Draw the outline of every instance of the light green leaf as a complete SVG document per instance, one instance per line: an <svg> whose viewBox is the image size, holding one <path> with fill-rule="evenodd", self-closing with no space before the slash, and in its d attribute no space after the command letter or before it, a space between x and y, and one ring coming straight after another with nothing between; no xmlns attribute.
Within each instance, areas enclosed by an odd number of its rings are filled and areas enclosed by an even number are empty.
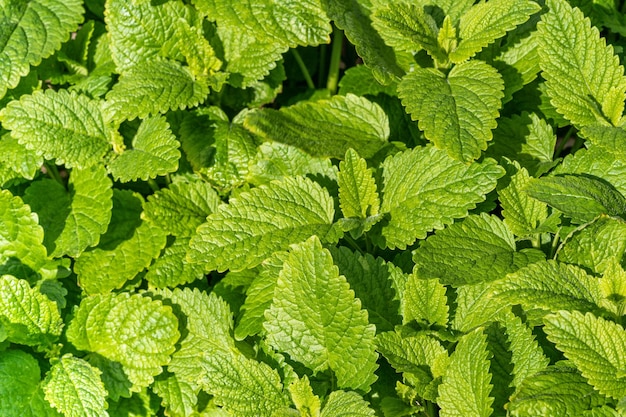
<svg viewBox="0 0 626 417"><path fill-rule="evenodd" d="M526 191L530 196L559 210L576 222L588 222L600 215L619 216L626 217L626 198L612 185L601 178L579 175L564 175L545 177L533 180L526 186Z"/></svg>
<svg viewBox="0 0 626 417"><path fill-rule="evenodd" d="M274 252L287 249L290 244L299 242L315 234L324 240L333 241L336 237L335 232L332 228L334 209L333 202L327 191L311 180L301 177L288 177L281 181L275 181L265 186L261 186L230 200L230 204L220 206L217 211L209 216L206 223L200 226L190 244L191 248L189 256L193 262L203 262L207 271L214 270L223 271L227 269L234 271L254 267Z"/></svg>
<svg viewBox="0 0 626 417"><path fill-rule="evenodd" d="M304 376L291 383L288 388L292 401L301 415L304 416L318 416L320 412L321 406L320 400L318 396L313 394L313 392L308 378L305 374Z"/></svg>
<svg viewBox="0 0 626 417"><path fill-rule="evenodd" d="M149 267L144 279L156 288L173 287L193 282L204 277L204 268L202 264L194 263L190 263L186 258L189 248L190 239L178 237L171 245L167 246L164 250Z"/></svg>
<svg viewBox="0 0 626 417"><path fill-rule="evenodd" d="M188 416L193 415L198 398L194 388L191 384L181 380L174 374L169 374L163 378L157 378L153 386L154 391L162 400L162 406L165 407L167 415L174 416Z"/></svg>
<svg viewBox="0 0 626 417"><path fill-rule="evenodd" d="M580 127L598 123L606 125L613 123L611 114L604 114L605 101L619 93L623 104L626 88L626 78L618 57L614 53L613 46L606 46L606 40L600 37L598 29L591 26L589 21L578 8L572 8L566 0L550 0L546 2L550 12L543 15L538 27L538 32L541 39L539 51L543 78L546 79L547 91L552 103L560 113L574 125Z"/></svg>
<svg viewBox="0 0 626 417"><path fill-rule="evenodd" d="M58 339L64 326L56 303L52 301L35 289L31 288L28 282L5 274L0 279L0 322L8 336L8 340L15 343L33 346L42 345L46 347Z"/></svg>
<svg viewBox="0 0 626 417"><path fill-rule="evenodd" d="M131 390L133 385L128 379L121 364L117 362L108 359L96 353L90 353L83 357L91 365L99 369L101 373L100 377L110 400L117 401L122 397L129 397L132 395Z"/></svg>
<svg viewBox="0 0 626 417"><path fill-rule="evenodd" d="M4 2L0 8L0 37L1 41L0 56L0 98L4 97L7 91L17 86L21 77L27 75L31 66L38 66L42 59L48 57L56 50L60 48L61 44L69 39L71 32L75 31L83 19L83 11L82 2L77 0L37 0L33 1Z"/></svg>
<svg viewBox="0 0 626 417"><path fill-rule="evenodd" d="M604 297L602 305L604 308L618 316L623 316L626 312L626 273L617 260L609 263L600 281L600 288Z"/></svg>
<svg viewBox="0 0 626 417"><path fill-rule="evenodd" d="M267 340L275 349L289 354L291 358L303 364L315 372L331 369L337 378L338 387L357 389L367 391L376 378L374 372L377 367L374 341L375 327L368 323L367 314L361 307L360 301L356 299L345 278L340 276L329 252L321 246L319 239L314 236L303 243L293 246L278 278L271 308L265 312L266 321L264 327L267 333Z"/></svg>
<svg viewBox="0 0 626 417"><path fill-rule="evenodd" d="M444 149L455 159L466 162L470 162L478 158L487 147L487 142L492 139L492 129L497 126L496 119L499 115L504 85L501 77L496 69L481 61L475 60L455 65L447 76L437 69L418 68L403 78L398 88L399 96L413 120L418 120L420 129L424 130L424 135L440 149Z"/></svg>
<svg viewBox="0 0 626 417"><path fill-rule="evenodd" d="M113 196L113 207L110 225L97 247L84 253L75 260L74 271L78 276L78 281L83 290L90 294L107 292L122 287L125 283L151 264L152 260L158 256L166 244L166 235L159 227L147 221L142 221L140 217L142 200L140 196L129 191L115 189Z"/></svg>
<svg viewBox="0 0 626 417"><path fill-rule="evenodd" d="M402 306L403 322L406 324L414 320L423 323L434 325L440 325L444 327L448 325L448 312L449 308L447 303L446 288L438 279L422 279L414 269L407 282L404 293Z"/></svg>
<svg viewBox="0 0 626 417"><path fill-rule="evenodd" d="M137 117L143 118L172 110L194 107L203 102L209 93L208 85L206 79L196 79L187 68L176 62L163 59L156 59L133 68L120 76L118 81L106 96L106 108L108 116L115 121L131 120Z"/></svg>
<svg viewBox="0 0 626 417"><path fill-rule="evenodd" d="M340 390L337 390L330 393L321 412L320 417L333 417L337 416L354 417L374 417L375 413L373 409L370 408L368 403L359 395L355 392L348 392Z"/></svg>
<svg viewBox="0 0 626 417"><path fill-rule="evenodd" d="M340 164L340 169L337 180L339 187L339 200L342 212L345 218L354 217L364 219L369 216L378 214L380 206L380 202L372 172L372 169L368 169L366 161L359 157L358 153L351 148L346 152L344 160Z"/></svg>
<svg viewBox="0 0 626 417"><path fill-rule="evenodd" d="M254 110L248 113L244 121L244 126L253 132L267 139L297 146L313 156L326 156L342 159L349 148L354 148L363 158L369 158L388 144L389 130L389 123L387 115L378 105L362 97L349 94L345 96L334 96L329 100L321 100L313 102L301 102L291 106L275 110L269 108Z"/></svg>
<svg viewBox="0 0 626 417"><path fill-rule="evenodd" d="M158 301L139 295L109 293L105 295L97 295L83 298L66 332L68 340L78 349L94 352L121 364L127 377L134 385L133 390L137 391L153 382L154 376L160 374L163 366L169 363L171 354L175 352L175 346L180 336L178 329L178 321L171 308Z"/></svg>
<svg viewBox="0 0 626 417"><path fill-rule="evenodd" d="M85 168L100 162L105 155L111 148L111 143L114 133L105 123L102 113L100 102L75 93L69 93L65 90L56 91L50 89L43 91L36 91L31 95L23 95L19 101L13 101L0 111L0 120L5 128L11 130L11 135L27 148L48 159L55 159L57 164L64 164L68 167Z"/></svg>
<svg viewBox="0 0 626 417"><path fill-rule="evenodd" d="M71 171L67 188L56 181L46 179L32 183L26 191L24 199L39 216L39 223L44 229L44 243L52 257L60 257L64 255L75 257L79 256L85 249L98 243L101 235L106 231L111 217L112 201L112 183L102 166L94 166L83 170L75 168Z"/></svg>
<svg viewBox="0 0 626 417"><path fill-rule="evenodd" d="M453 224L429 237L413 252L413 260L416 264L417 275L422 278L439 278L444 284L456 286L496 280L517 269L527 261L524 252L517 252L514 236L502 221L496 217L484 213L479 216L474 214L466 218L461 222Z"/></svg>
<svg viewBox="0 0 626 417"><path fill-rule="evenodd" d="M493 299L491 292L493 282L483 282L473 285L465 285L456 289L456 305L455 316L451 323L451 328L463 332L467 332L481 326L485 326L496 320L500 311L505 307L511 306L503 301Z"/></svg>
<svg viewBox="0 0 626 417"><path fill-rule="evenodd" d="M619 400L626 396L626 332L623 327L618 324L596 316L590 313L584 314L578 311L561 311L544 317L545 324L544 329L550 341L556 344L557 349L563 352L566 357L573 362L592 386L602 394Z"/></svg>
<svg viewBox="0 0 626 417"><path fill-rule="evenodd" d="M107 393L100 378L100 371L82 359L74 357L70 354L66 354L54 363L43 385L46 400L66 417L108 417L106 399Z"/></svg>
<svg viewBox="0 0 626 417"><path fill-rule="evenodd" d="M462 15L460 19L458 35L460 39L458 46L449 54L452 62L459 63L471 58L484 47L502 37L509 31L528 20L531 15L541 10L540 6L532 0L491 0L475 5Z"/></svg>
<svg viewBox="0 0 626 417"><path fill-rule="evenodd" d="M512 417L526 417L532 415L563 417L583 415L584 411L604 404L607 400L601 395L582 377L577 369L569 362L563 361L549 367L527 378L511 398L508 409Z"/></svg>
<svg viewBox="0 0 626 417"><path fill-rule="evenodd" d="M624 160L626 156L626 129L623 127L619 127L596 125L592 125L590 126L585 126L580 133L593 144L614 154L620 157L620 159Z"/></svg>
<svg viewBox="0 0 626 417"><path fill-rule="evenodd" d="M132 141L132 149L125 150L108 164L108 169L115 179L124 182L134 181L138 179L146 180L178 170L178 161L181 155L178 149L180 145L170 130L169 125L164 117L157 116L143 120Z"/></svg>
<svg viewBox="0 0 626 417"><path fill-rule="evenodd" d="M27 179L32 180L43 164L43 159L33 150L27 148L10 135L6 134L0 138L0 165L1 169L7 169L19 176Z"/></svg>
<svg viewBox="0 0 626 417"><path fill-rule="evenodd" d="M510 305L519 304L526 309L542 309L548 311L554 311L562 309L588 311L596 311L602 297L599 285L599 279L586 273L582 268L550 260L537 262L520 269L492 285L493 296L503 299L502 302Z"/></svg>
<svg viewBox="0 0 626 417"><path fill-rule="evenodd" d="M382 228L382 237L377 243L382 247L405 249L417 239L423 239L432 229L440 229L457 218L465 217L468 211L484 200L486 194L495 188L497 180L505 171L492 160L467 165L451 158L444 152L432 147L425 147L406 151L387 158L383 164L383 183L381 213L390 213L391 218Z"/></svg>
<svg viewBox="0 0 626 417"><path fill-rule="evenodd" d="M439 387L439 396L437 400L440 410L440 417L458 416L463 417L486 417L491 415L493 398L489 396L492 388L489 367L487 344L485 335L480 328L460 338L454 353L450 357L450 363L443 377L443 381Z"/></svg>
<svg viewBox="0 0 626 417"><path fill-rule="evenodd" d="M339 89L338 94L344 95L351 93L360 96L375 96L381 94L386 94L390 96L397 96L397 82L392 82L387 85L381 84L375 77L372 70L365 65L357 65L346 70L341 78L339 82Z"/></svg>
<svg viewBox="0 0 626 417"><path fill-rule="evenodd" d="M442 9L437 17L441 20L446 16L450 16L451 21L454 25L458 25L461 16L462 16L471 8L474 3L474 0L429 0L427 3L437 7L433 9L433 16L437 12L437 8Z"/></svg>

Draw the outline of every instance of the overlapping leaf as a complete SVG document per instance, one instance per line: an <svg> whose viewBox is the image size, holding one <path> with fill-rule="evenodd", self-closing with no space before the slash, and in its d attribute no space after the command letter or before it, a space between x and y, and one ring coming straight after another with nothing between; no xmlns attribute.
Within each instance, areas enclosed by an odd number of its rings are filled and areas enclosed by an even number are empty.
<svg viewBox="0 0 626 417"><path fill-rule="evenodd" d="M192 415L197 401L197 397L194 386L187 382L179 380L176 375L171 374L164 378L160 378L155 381L154 386L154 391L162 400L162 404L170 415L177 416L181 416Z"/></svg>
<svg viewBox="0 0 626 417"><path fill-rule="evenodd" d="M449 308L447 303L446 288L438 279L422 279L415 270L414 273L410 275L405 287L402 302L403 323L409 323L414 320L421 323L425 323L433 325L440 325L445 327L448 323L448 314Z"/></svg>
<svg viewBox="0 0 626 417"><path fill-rule="evenodd" d="M19 176L28 179L33 179L43 163L43 159L33 150L27 148L18 142L19 141L8 134L0 137L0 169L6 169Z"/></svg>
<svg viewBox="0 0 626 417"><path fill-rule="evenodd" d="M204 277L204 269L203 265L196 263L192 263L187 260L187 254L189 251L190 238L177 237L173 243L165 248L149 267L144 279L157 288L174 287L192 282Z"/></svg>
<svg viewBox="0 0 626 417"><path fill-rule="evenodd" d="M349 391L337 390L332 392L328 397L319 417L350 416L374 417L375 413L373 409L370 408L365 400L355 392Z"/></svg>
<svg viewBox="0 0 626 417"><path fill-rule="evenodd" d="M454 319L451 322L451 327L456 330L467 332L481 326L485 326L497 320L499 312L504 308L511 305L493 298L491 292L493 282L482 282L474 285L465 285L456 289L456 307Z"/></svg>

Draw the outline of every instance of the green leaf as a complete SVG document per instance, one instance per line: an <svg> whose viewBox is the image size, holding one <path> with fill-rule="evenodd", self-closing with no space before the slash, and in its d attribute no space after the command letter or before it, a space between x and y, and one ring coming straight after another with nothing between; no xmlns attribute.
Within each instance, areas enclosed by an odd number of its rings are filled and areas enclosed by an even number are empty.
<svg viewBox="0 0 626 417"><path fill-rule="evenodd" d="M468 332L478 327L487 325L498 319L498 314L503 308L509 306L505 303L493 298L491 292L493 282L482 282L474 285L466 285L456 288L456 308L454 318L451 323L451 328L463 332Z"/></svg>
<svg viewBox="0 0 626 417"><path fill-rule="evenodd" d="M336 233L332 228L334 212L333 202L327 191L313 181L300 177L288 177L281 181L275 181L265 186L261 186L230 200L230 204L220 206L217 211L209 216L206 223L200 226L191 242L190 259L194 262L203 262L207 271L214 270L223 271L227 269L234 271L254 267L274 252L287 249L290 244L299 242L315 234L325 240L333 241Z"/></svg>
<svg viewBox="0 0 626 417"><path fill-rule="evenodd" d="M319 415L321 407L320 398L316 395L314 395L308 378L305 374L304 376L291 383L288 388L292 401L301 415L308 416L315 416Z"/></svg>
<svg viewBox="0 0 626 417"><path fill-rule="evenodd" d="M626 91L626 79L618 57L614 53L613 46L606 46L606 40L600 37L598 29L591 26L590 22L579 9L573 8L564 0L551 0L546 2L550 12L543 15L538 27L538 32L541 39L539 51L543 78L546 79L547 91L552 103L560 113L574 125L580 127L598 123L606 125L612 124L611 114L604 114L606 101L618 95L623 109L624 95Z"/></svg>
<svg viewBox="0 0 626 417"><path fill-rule="evenodd" d="M403 321L405 324L415 320L421 323L426 323L432 325L440 325L444 327L448 325L448 314L449 308L447 303L446 288L438 279L422 279L415 271L410 275L405 288L402 307Z"/></svg>
<svg viewBox="0 0 626 417"><path fill-rule="evenodd" d="M331 254L321 246L319 239L314 236L303 243L293 246L278 278L271 308L265 312L266 321L264 327L267 333L267 340L275 349L289 354L291 358L303 364L315 372L323 371L330 368L336 376L338 387L357 389L367 391L376 378L375 373L377 356L374 345L375 327L368 323L367 314L361 307L360 301L356 299L345 278L339 275L338 268L334 266Z"/></svg>
<svg viewBox="0 0 626 417"><path fill-rule="evenodd" d="M203 102L209 93L208 83L203 79L196 79L189 69L174 61L162 59L156 59L133 68L120 76L118 81L106 96L106 111L110 118L117 121L132 120L138 117L143 118L172 110L194 107Z"/></svg>
<svg viewBox="0 0 626 417"><path fill-rule="evenodd" d="M457 218L465 217L468 210L473 209L477 203L484 201L486 194L495 188L497 180L505 171L492 160L467 165L451 158L444 152L432 147L425 147L406 151L387 158L383 164L383 180L381 213L390 213L391 219L382 226L382 237L377 243L382 247L405 249L407 245L411 245L417 239L423 239L432 229L440 229Z"/></svg>
<svg viewBox="0 0 626 417"><path fill-rule="evenodd" d="M186 258L189 251L190 238L181 238L179 237L161 253L149 267L144 279L156 288L173 287L193 282L204 277L204 268L202 264L188 262Z"/></svg>
<svg viewBox="0 0 626 417"><path fill-rule="evenodd" d="M532 180L526 187L526 191L530 196L559 210L569 217L578 222L588 222L600 215L619 216L626 216L626 199L614 186L602 179L596 177L579 175L563 175L540 178Z"/></svg>
<svg viewBox="0 0 626 417"><path fill-rule="evenodd" d="M472 57L484 47L502 37L509 31L528 20L531 15L541 10L540 6L535 2L528 0L491 0L473 6L461 16L458 35L460 39L458 45L450 54L451 62L460 63Z"/></svg>
<svg viewBox="0 0 626 417"><path fill-rule="evenodd" d="M33 346L42 345L47 348L51 344L58 339L64 326L56 303L52 301L35 289L31 288L27 281L15 278L9 275L5 275L0 278L0 323L8 334L8 340L15 343Z"/></svg>
<svg viewBox="0 0 626 417"><path fill-rule="evenodd" d="M496 119L499 115L504 85L501 77L496 69L481 61L476 60L455 65L447 76L437 69L418 68L403 78L398 88L399 96L413 120L418 120L420 129L424 130L424 135L439 148L447 151L450 156L461 161L470 162L478 158L487 147L487 142L492 139L492 129L497 126Z"/></svg>
<svg viewBox="0 0 626 417"><path fill-rule="evenodd" d="M320 417L332 417L336 416L355 417L375 417L375 412L369 406L367 402L359 395L355 392L348 392L340 390L337 390L330 393L321 412Z"/></svg>
<svg viewBox="0 0 626 417"><path fill-rule="evenodd" d="M526 309L543 309L549 312L563 309L587 311L596 311L602 297L599 285L599 279L586 273L582 268L549 260L537 262L520 269L509 275L504 279L493 284L492 290L495 297L502 298L502 302L510 304L520 304Z"/></svg>
<svg viewBox="0 0 626 417"><path fill-rule="evenodd" d="M422 278L439 278L444 284L456 286L496 280L518 269L520 263L525 264L525 257L523 252L517 252L513 234L499 218L484 213L479 216L472 215L459 222L445 228L428 237L413 253L413 260L416 264L416 274Z"/></svg>
<svg viewBox="0 0 626 417"><path fill-rule="evenodd" d="M101 237L99 245L93 249L85 252L75 260L74 271L78 276L79 283L83 290L90 294L107 292L122 287L126 281L133 279L136 275L151 264L152 260L158 256L166 244L166 235L159 227L147 221L142 221L140 217L142 200L140 196L129 191L115 189L113 196L113 205L111 221L106 233Z"/></svg>
<svg viewBox="0 0 626 417"><path fill-rule="evenodd" d="M612 261L614 262L609 263L600 281L600 288L604 297L602 305L604 308L618 316L623 316L626 311L626 273L617 260Z"/></svg>
<svg viewBox="0 0 626 417"><path fill-rule="evenodd" d="M285 143L299 147L313 156L326 156L342 159L350 147L363 157L368 159L388 144L389 130L389 123L387 115L378 105L362 97L349 94L345 96L334 96L329 100L321 100L313 102L303 102L276 110L267 108L255 110L247 113L244 123L245 127L266 139Z"/></svg>
<svg viewBox="0 0 626 417"><path fill-rule="evenodd" d="M17 86L21 77L27 75L31 66L39 65L42 59L48 57L56 50L60 48L61 44L69 39L71 32L75 31L83 19L83 11L82 2L77 0L34 0L36 1L4 2L0 10L0 75L0 98L4 97L7 91Z"/></svg>
<svg viewBox="0 0 626 417"><path fill-rule="evenodd" d="M493 411L491 407L493 400L489 395L492 388L489 367L487 344L485 335L480 328L461 338L454 352L450 357L450 363L443 377L443 381L439 387L439 396L436 401L440 408L439 415L443 417L454 416L464 417L477 416L490 416Z"/></svg>
<svg viewBox="0 0 626 417"><path fill-rule="evenodd" d="M605 403L606 399L593 389L570 362L563 361L549 367L527 378L511 398L508 409L512 417L525 417L530 415L557 416L592 415L582 413L586 410L590 410Z"/></svg>
<svg viewBox="0 0 626 417"><path fill-rule="evenodd" d="M43 385L46 400L66 417L108 417L109 415L105 410L107 393L100 378L100 371L82 359L74 357L70 354L66 354L54 363Z"/></svg>
<svg viewBox="0 0 626 417"><path fill-rule="evenodd" d="M153 386L154 391L162 400L162 405L166 408L168 415L177 416L188 416L193 414L198 399L194 388L191 384L180 380L175 374L170 374L163 378L157 378Z"/></svg>
<svg viewBox="0 0 626 417"><path fill-rule="evenodd" d="M342 212L345 218L354 217L363 219L369 216L378 214L380 206L380 202L372 172L372 169L368 169L366 161L360 157L354 149L350 149L346 152L344 160L340 164L340 171L337 179L339 187L339 199Z"/></svg>
<svg viewBox="0 0 626 417"><path fill-rule="evenodd" d="M79 256L85 249L98 243L101 235L107 230L111 216L113 190L112 184L103 167L99 166L94 166L87 169L73 169L70 174L67 189L57 181L45 179L31 184L26 191L24 199L39 216L39 223L44 229L44 243L52 257L60 257L64 255L75 257Z"/></svg>
<svg viewBox="0 0 626 417"><path fill-rule="evenodd" d="M78 349L97 353L113 361L120 362L128 378L134 385L134 390L151 385L155 375L161 374L163 366L169 363L171 354L175 352L175 346L180 336L178 329L178 321L171 308L158 301L139 295L109 293L105 295L96 295L83 298L66 332L68 340Z"/></svg>
<svg viewBox="0 0 626 417"><path fill-rule="evenodd" d="M115 179L124 182L134 181L138 179L146 180L178 170L178 161L181 155L178 149L180 145L170 130L169 125L164 117L152 117L142 121L132 141L132 149L124 151L108 164L108 169Z"/></svg>
<svg viewBox="0 0 626 417"><path fill-rule="evenodd" d="M100 162L105 155L110 150L114 132L106 125L102 114L100 102L75 93L69 93L65 90L56 91L49 89L45 91L36 91L31 95L23 95L19 101L13 101L0 111L0 120L5 128L11 130L11 135L27 148L48 159L55 159L57 164L64 164L68 167L85 168Z"/></svg>
<svg viewBox="0 0 626 417"><path fill-rule="evenodd" d="M34 150L30 150L18 142L19 141L8 134L0 137L0 166L11 171L21 177L32 180L43 164L43 160Z"/></svg>
<svg viewBox="0 0 626 417"><path fill-rule="evenodd" d="M368 67L364 65L357 65L346 70L341 78L339 82L339 89L338 94L343 95L350 93L359 96L375 96L383 93L394 97L397 93L397 82L392 82L387 85L381 84L375 77L372 70Z"/></svg>
<svg viewBox="0 0 626 417"><path fill-rule="evenodd" d="M616 154L623 160L626 155L625 149L626 145L626 129L619 127L596 125L586 126L579 132L588 140L595 145L609 152Z"/></svg>
<svg viewBox="0 0 626 417"><path fill-rule="evenodd" d="M584 314L577 311L561 311L544 317L545 324L544 329L548 337L565 356L574 363L591 385L602 394L620 401L626 394L626 376L624 367L626 363L626 332L623 327L616 323L597 317L590 313Z"/></svg>

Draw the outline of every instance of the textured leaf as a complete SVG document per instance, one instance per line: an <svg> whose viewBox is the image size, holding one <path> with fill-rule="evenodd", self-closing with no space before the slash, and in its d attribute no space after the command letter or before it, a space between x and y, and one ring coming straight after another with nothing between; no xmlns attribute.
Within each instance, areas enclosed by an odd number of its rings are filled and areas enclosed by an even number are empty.
<svg viewBox="0 0 626 417"><path fill-rule="evenodd" d="M164 117L153 117L143 120L132 142L132 149L126 150L107 165L108 169L115 179L123 182L134 181L138 179L146 180L178 170L178 161L181 155L178 149L180 145L170 130L169 126Z"/></svg>
<svg viewBox="0 0 626 417"><path fill-rule="evenodd" d="M579 373L577 369L569 362L559 362L554 365L527 378L512 397L508 407L512 417L525 417L531 415L557 416L564 417L578 415L592 415L582 413L586 410L589 410L606 402L605 398L592 388Z"/></svg>
<svg viewBox="0 0 626 417"><path fill-rule="evenodd" d="M378 214L380 205L380 201L378 195L375 181L372 174L372 170L367 168L367 163L354 150L350 149L346 153L344 160L340 164L340 171L338 175L339 195L340 204L344 217L352 217L365 218L369 216Z"/></svg>
<svg viewBox="0 0 626 417"><path fill-rule="evenodd" d="M305 242L293 247L279 275L271 308L265 312L266 321L264 327L267 333L267 340L275 349L289 354L291 358L303 364L315 372L331 369L337 378L338 387L357 389L367 391L376 378L374 372L377 367L374 341L375 327L368 323L367 315L344 277L340 276L329 252L322 247L318 238L314 236Z"/></svg>
<svg viewBox="0 0 626 417"><path fill-rule="evenodd" d="M443 381L439 387L439 396L436 403L441 407L439 415L443 417L454 416L468 417L473 416L490 416L493 411L491 407L494 398L489 396L492 388L489 366L486 336L479 329L462 337L459 342L454 352L450 357L450 363L443 377Z"/></svg>
<svg viewBox="0 0 626 417"><path fill-rule="evenodd" d="M60 47L63 42L69 39L71 32L75 31L83 19L83 11L82 2L75 0L35 0L37 1L4 2L0 8L0 98L4 97L7 91L17 86L21 77L27 75L31 65L36 66Z"/></svg>
<svg viewBox="0 0 626 417"><path fill-rule="evenodd" d="M511 306L492 297L491 290L493 282L473 284L475 285L465 285L456 289L456 305L455 316L451 323L451 327L462 332L467 332L481 326L486 326L498 319L498 313L505 307Z"/></svg>
<svg viewBox="0 0 626 417"><path fill-rule="evenodd" d="M319 417L332 417L336 416L355 417L371 417L375 416L375 412L370 408L365 400L355 392L349 392L338 390L330 393Z"/></svg>
<svg viewBox="0 0 626 417"><path fill-rule="evenodd" d="M0 323L8 334L8 340L15 343L33 346L42 344L46 347L53 342L60 336L63 324L57 304L35 289L31 288L27 281L18 279L8 275L0 277Z"/></svg>
<svg viewBox="0 0 626 417"><path fill-rule="evenodd" d="M541 44L539 50L542 75L546 80L547 89L551 102L562 115L577 127L581 127L598 123L607 125L612 122L609 114L603 114L606 98L618 94L623 104L626 88L626 80L623 69L612 47L606 45L606 40L600 37L598 29L592 26L579 9L573 8L564 0L551 0L546 2L550 12L543 15L538 28Z"/></svg>
<svg viewBox="0 0 626 417"><path fill-rule="evenodd" d="M446 296L446 287L437 279L422 279L414 269L414 273L410 275L405 288L402 307L403 317L403 321L405 324L415 320L419 322L434 325L440 325L444 327L448 325L448 300Z"/></svg>
<svg viewBox="0 0 626 417"><path fill-rule="evenodd" d="M311 416L319 415L321 407L320 398L316 395L314 395L308 378L305 374L304 376L291 383L288 388L292 401L301 415L313 415Z"/></svg>
<svg viewBox="0 0 626 417"><path fill-rule="evenodd" d="M586 126L581 130L581 134L592 143L603 149L616 154L623 160L626 155L625 149L626 147L626 130L622 127L617 127L597 125L593 125L591 126Z"/></svg>
<svg viewBox="0 0 626 417"><path fill-rule="evenodd" d="M549 311L554 311L562 309L575 309L583 311L596 311L602 297L599 285L599 279L587 274L582 268L549 260L533 263L509 275L504 279L493 284L493 294L497 297L502 297L504 303L515 304L520 304L526 309L543 309Z"/></svg>
<svg viewBox="0 0 626 417"><path fill-rule="evenodd" d="M196 235L192 238L190 255L191 261L204 263L206 271L214 270L223 271L227 269L234 271L254 267L276 251L288 249L289 244L299 242L315 234L326 240L333 240L332 224L334 213L333 201L325 189L310 180L300 177L291 177L253 189L248 193L241 194L238 199L230 199L230 204L220 206L217 211L209 216L206 223L199 227Z"/></svg>
<svg viewBox="0 0 626 417"><path fill-rule="evenodd" d="M186 258L189 248L190 239L186 238L177 238L174 242L165 248L158 258L150 265L144 278L152 285L157 288L170 287L174 287L192 282L200 279L204 277L204 267L200 264L188 262Z"/></svg>
<svg viewBox="0 0 626 417"><path fill-rule="evenodd" d="M162 400L162 405L166 408L168 415L175 416L186 416L194 414L194 408L197 402L197 396L193 386L187 382L181 381L174 375L170 374L165 378L160 378L155 381L154 386L154 391Z"/></svg>
<svg viewBox="0 0 626 417"><path fill-rule="evenodd" d="M335 96L329 100L321 100L313 102L303 102L276 110L267 108L251 111L246 116L244 125L253 132L267 139L297 146L313 156L326 156L342 159L350 147L363 157L369 158L386 145L389 134L389 122L386 114L378 105L362 97L349 94L345 96Z"/></svg>
<svg viewBox="0 0 626 417"><path fill-rule="evenodd" d="M414 120L418 120L420 129L424 130L424 135L440 149L445 149L449 155L460 161L469 162L478 158L487 147L487 142L493 138L491 130L497 126L496 119L498 117L504 85L501 77L496 69L481 61L476 60L456 65L447 76L436 69L418 68L403 78L398 88L400 99Z"/></svg>
<svg viewBox="0 0 626 417"><path fill-rule="evenodd" d="M87 248L97 244L101 235L106 231L111 217L112 201L112 184L103 167L94 166L84 170L72 169L67 188L56 181L46 179L32 183L26 191L24 199L39 216L39 223L44 229L44 243L53 258L65 255L77 257Z"/></svg>
<svg viewBox="0 0 626 417"><path fill-rule="evenodd" d="M531 15L541 10L540 6L535 2L528 0L491 0L474 6L460 17L459 34L460 41L458 45L449 55L452 62L459 63L472 57L484 47L502 37L509 31L528 20Z"/></svg>
<svg viewBox="0 0 626 417"><path fill-rule="evenodd" d="M429 237L413 253L413 259L417 266L416 271L421 278L438 278L445 284L456 286L496 280L518 269L520 263L525 264L524 252L516 252L516 246L513 234L499 218L482 213L480 216L475 215L469 216L461 222L453 224Z"/></svg>
<svg viewBox="0 0 626 417"><path fill-rule="evenodd" d="M18 139L19 143L48 159L55 159L57 164L65 164L68 168L72 167L85 168L100 162L111 147L110 142L113 137L113 132L105 123L102 115L100 103L85 96L63 90L57 91L49 89L44 92L36 91L31 95L23 95L19 101L13 101L0 111L0 120L5 128L11 130L12 136Z"/></svg>
<svg viewBox="0 0 626 417"><path fill-rule="evenodd" d="M360 96L375 96L383 93L392 96L397 95L397 82L392 82L387 85L381 84L375 77L372 70L368 67L364 65L357 65L357 66L349 68L345 71L339 82L339 89L338 94L344 95L351 93Z"/></svg>
<svg viewBox="0 0 626 417"><path fill-rule="evenodd" d="M626 311L626 273L617 260L612 261L614 262L609 263L600 281L600 287L604 299L602 305L604 308L612 312L617 316L623 316Z"/></svg>
<svg viewBox="0 0 626 417"><path fill-rule="evenodd" d="M144 118L171 110L182 109L196 106L205 100L209 92L206 80L195 78L188 69L173 61L158 59L136 67L121 75L118 81L107 95L106 109L111 118L118 121L131 120L137 117Z"/></svg>
<svg viewBox="0 0 626 417"><path fill-rule="evenodd" d="M89 294L103 293L122 287L126 281L130 280L147 267L166 245L166 235L160 228L149 222L140 220L142 197L127 190L115 190L113 196L113 207L110 225L105 234L101 237L100 244L94 249L84 252L76 261L74 265L74 271L78 276L80 286Z"/></svg>
<svg viewBox="0 0 626 417"><path fill-rule="evenodd" d="M77 349L95 352L122 365L125 373L136 388L149 386L153 381L153 377L161 373L163 366L169 363L171 354L175 351L175 345L179 338L178 321L169 306L165 306L160 302L138 295L108 293L104 295L97 295L83 298L67 330L67 338Z"/></svg>
<svg viewBox="0 0 626 417"><path fill-rule="evenodd" d="M0 165L1 169L8 169L17 175L29 179L33 179L36 174L39 170L43 163L43 159L33 150L27 148L10 135L6 134L0 138Z"/></svg>
<svg viewBox="0 0 626 417"><path fill-rule="evenodd" d="M597 317L590 313L584 315L577 311L560 311L544 318L545 324L544 328L549 340L556 344L557 349L563 352L566 357L573 362L592 386L601 393L618 400L626 396L626 376L624 371L626 362L626 333L623 327L613 322Z"/></svg>
<svg viewBox="0 0 626 417"><path fill-rule="evenodd" d="M390 213L391 217L388 223L383 226L382 231L383 238L378 242L381 247L398 248L403 249L414 242L416 238L421 239L425 238L427 233L435 229L442 229L444 225L452 223L453 219L466 216L468 210L474 208L476 204L484 200L486 194L495 188L497 179L503 175L503 170L492 160L467 165L452 159L444 152L430 147L406 151L386 159L383 165L384 186L382 192L381 212Z"/></svg>
<svg viewBox="0 0 626 417"><path fill-rule="evenodd" d="M108 417L109 415L105 410L107 393L100 378L100 371L90 365L85 361L67 354L54 363L43 385L46 400L66 417Z"/></svg>
<svg viewBox="0 0 626 417"><path fill-rule="evenodd" d="M529 195L561 211L567 216L578 222L589 222L599 215L620 216L626 216L626 198L609 183L596 177L577 175L565 175L546 177L533 180L527 185L526 190Z"/></svg>

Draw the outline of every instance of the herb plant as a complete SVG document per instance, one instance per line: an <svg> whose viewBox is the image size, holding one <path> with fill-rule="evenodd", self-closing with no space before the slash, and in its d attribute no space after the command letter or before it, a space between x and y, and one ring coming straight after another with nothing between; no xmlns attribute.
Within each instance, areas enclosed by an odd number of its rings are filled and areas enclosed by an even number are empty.
<svg viewBox="0 0 626 417"><path fill-rule="evenodd" d="M4 417L256 416L281 417L385 416L470 417L503 416L617 416L626 414L626 260L626 139L624 55L626 1L528 0L281 0L0 0L0 415Z"/></svg>

